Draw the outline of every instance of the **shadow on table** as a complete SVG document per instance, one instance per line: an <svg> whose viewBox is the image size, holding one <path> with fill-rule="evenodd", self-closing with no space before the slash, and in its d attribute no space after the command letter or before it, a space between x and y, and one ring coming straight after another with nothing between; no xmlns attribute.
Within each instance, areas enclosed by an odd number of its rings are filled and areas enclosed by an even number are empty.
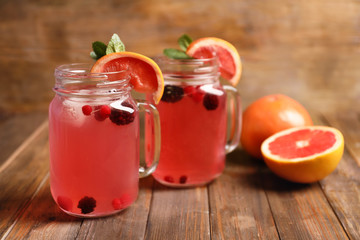
<svg viewBox="0 0 360 240"><path fill-rule="evenodd" d="M308 184L303 184L290 182L279 177L272 172L270 170L266 165L263 160L257 159L247 154L243 149L239 148L232 152L227 155L227 167L224 173L236 179L233 180L240 182L238 183L242 185L246 184L247 186L268 191L284 192L295 191L301 191L309 188L318 183Z"/></svg>

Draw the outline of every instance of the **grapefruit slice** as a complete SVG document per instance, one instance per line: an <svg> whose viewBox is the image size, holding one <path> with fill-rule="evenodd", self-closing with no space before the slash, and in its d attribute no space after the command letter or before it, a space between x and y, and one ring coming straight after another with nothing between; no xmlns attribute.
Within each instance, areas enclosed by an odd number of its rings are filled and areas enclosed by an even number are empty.
<svg viewBox="0 0 360 240"><path fill-rule="evenodd" d="M209 58L217 56L219 60L220 69L220 73L222 77L228 81L234 86L239 82L241 76L242 70L242 66L240 57L235 47L231 44L225 40L213 37L208 37L204 38L201 38L194 41L189 45L187 49L186 54L194 58Z"/></svg>
<svg viewBox="0 0 360 240"><path fill-rule="evenodd" d="M143 55L137 53L129 52L117 52L109 54L102 57L96 61L91 70L92 73L97 73L114 72L124 70L130 71L130 84L133 86L134 90L143 93L153 93L153 98L156 104L160 101L164 90L164 81L162 73L158 65L151 59Z"/></svg>
<svg viewBox="0 0 360 240"><path fill-rule="evenodd" d="M344 146L344 138L340 131L334 128L322 126L306 126L287 129L279 132L271 136L264 141L261 146L261 150L265 162L270 169L279 176L290 181L301 183L308 183L315 182L322 179L331 173L335 169L342 157Z"/></svg>

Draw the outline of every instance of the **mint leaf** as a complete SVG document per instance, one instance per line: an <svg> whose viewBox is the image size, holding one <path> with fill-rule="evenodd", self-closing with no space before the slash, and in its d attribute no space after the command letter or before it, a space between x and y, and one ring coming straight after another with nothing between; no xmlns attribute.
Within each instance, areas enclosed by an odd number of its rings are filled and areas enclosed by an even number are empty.
<svg viewBox="0 0 360 240"><path fill-rule="evenodd" d="M108 44L107 48L106 49L106 54L108 54L116 52L121 52L125 51L125 47L124 45L117 34L113 34L112 38L111 39Z"/></svg>
<svg viewBox="0 0 360 240"><path fill-rule="evenodd" d="M191 37L186 34L184 34L178 39L178 43L180 47L183 51L186 51L188 47L193 40L192 41Z"/></svg>
<svg viewBox="0 0 360 240"><path fill-rule="evenodd" d="M99 59L97 55L93 50L91 53L90 51L90 57L94 59L95 60Z"/></svg>
<svg viewBox="0 0 360 240"><path fill-rule="evenodd" d="M190 59L191 57L189 56L183 51L177 49L169 48L165 48L163 52L165 56L166 56L173 59Z"/></svg>
<svg viewBox="0 0 360 240"><path fill-rule="evenodd" d="M105 55L106 55L106 48L107 48L106 44L103 44L105 43L98 41L96 41L92 43L93 52L90 53L90 56L95 59L98 59Z"/></svg>

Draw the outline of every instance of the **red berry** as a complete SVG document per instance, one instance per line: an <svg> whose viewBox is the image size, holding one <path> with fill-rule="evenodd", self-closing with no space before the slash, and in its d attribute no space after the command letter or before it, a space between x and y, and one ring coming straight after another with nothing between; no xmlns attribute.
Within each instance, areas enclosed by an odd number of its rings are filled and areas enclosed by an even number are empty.
<svg viewBox="0 0 360 240"><path fill-rule="evenodd" d="M106 105L102 105L100 109L100 111L101 115L105 117L105 118L109 116L111 112L111 111L110 107Z"/></svg>
<svg viewBox="0 0 360 240"><path fill-rule="evenodd" d="M199 85L198 87L197 85L196 90L193 94L192 96L195 101L197 102L201 102L205 94L205 92L199 88L201 87Z"/></svg>
<svg viewBox="0 0 360 240"><path fill-rule="evenodd" d="M187 93L185 94L191 97L195 102L200 102L205 94L200 88L200 86L195 86L197 87L191 86L187 86L184 88L184 92Z"/></svg>
<svg viewBox="0 0 360 240"><path fill-rule="evenodd" d="M117 210L123 209L130 205L132 203L133 199L131 195L126 193L119 198L117 198L113 199L112 204L114 209Z"/></svg>
<svg viewBox="0 0 360 240"><path fill-rule="evenodd" d="M122 102L121 105L122 107L119 109L112 108L110 112L110 120L114 123L118 125L125 125L130 123L134 121L135 117L135 110L131 103L127 102Z"/></svg>
<svg viewBox="0 0 360 240"><path fill-rule="evenodd" d="M187 95L192 95L195 91L195 87L193 86L186 86L184 89L184 93Z"/></svg>
<svg viewBox="0 0 360 240"><path fill-rule="evenodd" d="M114 209L116 210L120 210L122 207L122 203L120 199L119 198L115 198L114 200L113 198L112 204Z"/></svg>
<svg viewBox="0 0 360 240"><path fill-rule="evenodd" d="M182 99L184 94L184 90L182 87L171 85L165 85L163 95L161 99L161 101L167 102L174 103L181 100Z"/></svg>
<svg viewBox="0 0 360 240"><path fill-rule="evenodd" d="M184 175L180 177L179 181L181 184L185 184L187 180L187 176Z"/></svg>
<svg viewBox="0 0 360 240"><path fill-rule="evenodd" d="M213 94L208 93L206 94L205 95L203 99L203 103L204 107L208 110L214 110L218 107L219 103L218 97L217 96Z"/></svg>
<svg viewBox="0 0 360 240"><path fill-rule="evenodd" d="M81 209L81 213L86 214L93 212L96 206L96 201L95 199L91 197L85 196L78 202L78 208Z"/></svg>
<svg viewBox="0 0 360 240"><path fill-rule="evenodd" d="M84 105L82 108L82 110L83 114L88 116L89 115L90 115L92 111L92 107L89 105Z"/></svg>
<svg viewBox="0 0 360 240"><path fill-rule="evenodd" d="M107 105L103 105L99 106L96 106L95 109L95 119L99 121L102 121L109 117L109 116L111 112L111 110L109 106Z"/></svg>
<svg viewBox="0 0 360 240"><path fill-rule="evenodd" d="M174 182L174 178L170 176L165 176L164 179L166 182L173 183Z"/></svg>

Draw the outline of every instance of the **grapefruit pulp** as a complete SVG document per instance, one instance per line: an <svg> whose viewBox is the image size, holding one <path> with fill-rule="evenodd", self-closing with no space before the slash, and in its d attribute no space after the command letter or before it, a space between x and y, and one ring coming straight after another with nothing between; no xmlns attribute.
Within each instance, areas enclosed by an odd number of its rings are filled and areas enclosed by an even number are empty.
<svg viewBox="0 0 360 240"><path fill-rule="evenodd" d="M219 61L220 69L220 73L222 77L228 81L234 86L239 82L241 76L242 70L242 66L240 57L235 47L231 44L225 40L213 37L204 37L206 38L201 38L194 41L189 45L187 49L186 54L194 58L211 58L217 56Z"/></svg>
<svg viewBox="0 0 360 240"><path fill-rule="evenodd" d="M261 146L261 150L266 164L274 173L281 177L290 181L301 183L308 183L315 182L322 179L331 173L335 169L342 157L344 146L344 141L342 133L334 128L322 126L306 126L287 129L279 132L271 136L264 141Z"/></svg>
<svg viewBox="0 0 360 240"><path fill-rule="evenodd" d="M130 74L130 83L133 87L135 91L146 93L152 93L155 103L159 102L162 96L164 89L164 82L161 70L155 62L151 59L143 55L137 53L129 52L117 52L109 54L102 57L96 61L91 70L92 73L116 72L118 71L127 70Z"/></svg>

